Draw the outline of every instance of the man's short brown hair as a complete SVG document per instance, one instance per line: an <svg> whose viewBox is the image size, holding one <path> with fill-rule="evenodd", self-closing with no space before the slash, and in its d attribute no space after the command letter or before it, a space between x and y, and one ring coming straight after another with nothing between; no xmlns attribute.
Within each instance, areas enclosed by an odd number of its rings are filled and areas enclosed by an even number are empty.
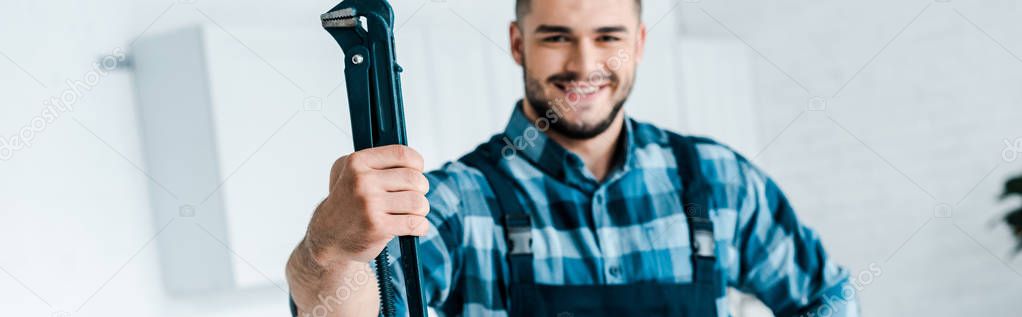
<svg viewBox="0 0 1022 317"><path fill-rule="evenodd" d="M526 15L530 12L531 6L531 0L516 0L516 20L521 21L522 17ZM636 12L641 15L642 9L642 0L635 0L636 8Z"/></svg>

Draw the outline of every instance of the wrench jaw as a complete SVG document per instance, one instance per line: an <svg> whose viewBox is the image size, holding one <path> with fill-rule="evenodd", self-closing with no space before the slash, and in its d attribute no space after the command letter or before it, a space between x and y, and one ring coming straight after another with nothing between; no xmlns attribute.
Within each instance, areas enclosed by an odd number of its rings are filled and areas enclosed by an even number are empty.
<svg viewBox="0 0 1022 317"><path fill-rule="evenodd" d="M348 8L335 9L329 12L322 14L320 17L324 27L353 27L355 24L344 24L344 22L354 22L353 18L355 18L357 13L356 8L350 7Z"/></svg>
<svg viewBox="0 0 1022 317"><path fill-rule="evenodd" d="M394 16L393 9L386 0L345 0L320 16L322 25L335 39L345 52L354 49L357 45L367 46L369 42L378 41L390 42ZM386 32L369 32L370 29L377 30L386 30Z"/></svg>
<svg viewBox="0 0 1022 317"><path fill-rule="evenodd" d="M342 7L349 2L353 2L353 0L348 0L340 4L329 12L325 13L320 16L322 26L337 42L346 54L356 46L364 44L368 35L363 18L355 15L360 11L353 7Z"/></svg>

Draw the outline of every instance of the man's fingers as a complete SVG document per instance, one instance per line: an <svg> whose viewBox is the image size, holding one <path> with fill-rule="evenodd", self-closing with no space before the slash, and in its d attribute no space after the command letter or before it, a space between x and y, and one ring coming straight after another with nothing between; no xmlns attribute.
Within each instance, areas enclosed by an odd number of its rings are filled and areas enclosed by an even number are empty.
<svg viewBox="0 0 1022 317"><path fill-rule="evenodd" d="M427 193L429 189L429 185L428 180L422 172L411 168L394 168L375 172L372 177L378 178L382 190L387 192L414 191L423 194Z"/></svg>
<svg viewBox="0 0 1022 317"><path fill-rule="evenodd" d="M357 168L375 169L410 168L421 172L424 169L423 164L423 159L419 153L409 147L401 145L390 145L357 151L348 156L349 164Z"/></svg>
<svg viewBox="0 0 1022 317"><path fill-rule="evenodd" d="M389 234L396 236L423 236L427 234L430 226L429 222L426 217L415 215L384 215L387 226L390 230Z"/></svg>
<svg viewBox="0 0 1022 317"><path fill-rule="evenodd" d="M422 193L414 191L402 191L400 192L387 193L382 195L384 201L382 203L384 211L389 214L396 215L404 214L422 216L428 215L429 207L429 202Z"/></svg>

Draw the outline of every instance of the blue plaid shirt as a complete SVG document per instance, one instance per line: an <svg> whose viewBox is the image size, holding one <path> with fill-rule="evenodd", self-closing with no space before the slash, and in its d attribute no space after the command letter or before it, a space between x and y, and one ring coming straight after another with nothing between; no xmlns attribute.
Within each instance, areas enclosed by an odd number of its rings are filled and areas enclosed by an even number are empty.
<svg viewBox="0 0 1022 317"><path fill-rule="evenodd" d="M664 130L627 118L614 169L602 182L595 179L579 157L547 138L522 112L520 103L506 128L503 154L506 163L499 166L520 182L537 213L532 215L535 282L556 285L600 285L655 281L670 283L686 283L692 280L690 239L679 190L675 161ZM847 272L827 257L817 234L799 223L780 189L765 173L727 147L714 143L697 144L702 170L719 201L727 202L709 211L714 224L717 261L727 285L757 296L779 316L855 316L857 311ZM429 192L431 231L419 241L425 303L445 316L506 316L510 303L499 290L508 279L507 245L502 227L494 221L488 201L494 199L489 183L479 171L455 160L427 174L431 187ZM399 292L399 315L405 314L401 270L393 263L395 289ZM725 296L716 302L720 316L729 316Z"/></svg>

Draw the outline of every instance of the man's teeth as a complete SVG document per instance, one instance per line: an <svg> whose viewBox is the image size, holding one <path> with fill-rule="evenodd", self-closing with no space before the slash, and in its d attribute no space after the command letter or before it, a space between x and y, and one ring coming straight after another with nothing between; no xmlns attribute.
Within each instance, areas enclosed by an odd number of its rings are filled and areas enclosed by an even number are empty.
<svg viewBox="0 0 1022 317"><path fill-rule="evenodd" d="M592 94L598 91L599 89L598 87L594 86L576 86L574 87L567 87L566 91L570 93L573 93L585 95Z"/></svg>

